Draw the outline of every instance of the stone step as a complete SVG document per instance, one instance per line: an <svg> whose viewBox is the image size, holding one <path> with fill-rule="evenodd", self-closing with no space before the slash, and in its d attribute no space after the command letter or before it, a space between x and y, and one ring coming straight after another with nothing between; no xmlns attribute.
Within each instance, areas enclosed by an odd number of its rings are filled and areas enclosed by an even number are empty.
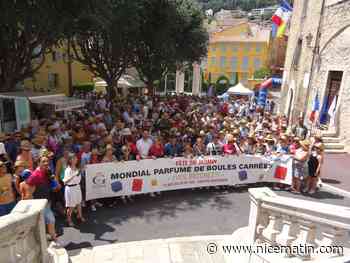
<svg viewBox="0 0 350 263"><path fill-rule="evenodd" d="M325 153L330 154L343 154L348 152L344 149L325 149Z"/></svg>
<svg viewBox="0 0 350 263"><path fill-rule="evenodd" d="M325 143L325 149L336 150L341 150L345 148L344 144L340 143Z"/></svg>
<svg viewBox="0 0 350 263"><path fill-rule="evenodd" d="M338 137L322 137L324 143L340 143L341 141L342 140Z"/></svg>
<svg viewBox="0 0 350 263"><path fill-rule="evenodd" d="M221 244L230 244L231 235L219 235L217 236L204 236L177 238L150 240L130 242L116 243L77 250L69 251L71 263L110 263L114 262L123 263L130 263L128 262L139 263L149 262L156 263L207 263L211 262L222 263L228 263L227 259L222 251L219 249ZM208 253L208 243L213 243L217 244L218 252L212 254Z"/></svg>
<svg viewBox="0 0 350 263"><path fill-rule="evenodd" d="M336 137L337 135L335 131L323 131L321 132L322 136L323 137Z"/></svg>

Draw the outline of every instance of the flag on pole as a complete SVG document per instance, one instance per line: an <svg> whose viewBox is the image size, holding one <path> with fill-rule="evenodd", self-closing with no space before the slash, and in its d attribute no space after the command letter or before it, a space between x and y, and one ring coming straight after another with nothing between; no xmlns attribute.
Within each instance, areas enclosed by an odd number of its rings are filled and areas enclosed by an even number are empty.
<svg viewBox="0 0 350 263"><path fill-rule="evenodd" d="M320 103L318 95L318 93L316 93L315 97L312 104L312 110L310 114L309 119L312 122L314 122L317 118L318 113L320 109Z"/></svg>
<svg viewBox="0 0 350 263"><path fill-rule="evenodd" d="M276 11L275 13L272 17L272 36L277 38L282 37L284 33L290 18L293 10L290 4L285 0L281 0L279 7Z"/></svg>
<svg viewBox="0 0 350 263"><path fill-rule="evenodd" d="M332 102L328 111L328 115L330 116L330 127L335 127L335 119L337 104L337 96L335 96L332 101Z"/></svg>

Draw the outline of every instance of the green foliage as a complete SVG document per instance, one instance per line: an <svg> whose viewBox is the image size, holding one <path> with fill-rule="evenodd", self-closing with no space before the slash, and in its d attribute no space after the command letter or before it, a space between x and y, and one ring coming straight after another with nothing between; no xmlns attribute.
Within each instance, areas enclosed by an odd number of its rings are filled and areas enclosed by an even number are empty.
<svg viewBox="0 0 350 263"><path fill-rule="evenodd" d="M226 92L229 87L230 83L230 80L224 75L223 75L219 77L218 78L215 85L215 90L218 95L220 95Z"/></svg>
<svg viewBox="0 0 350 263"><path fill-rule="evenodd" d="M165 1L153 0L139 0L141 6L140 19L142 22L140 23L135 46L135 57L134 64L142 80L149 85L152 85L153 81L157 79L162 79L166 73L179 67L186 63L191 64L196 61L205 56L207 52L207 47L208 35L203 26L203 16L199 7L194 4L192 0Z"/></svg>
<svg viewBox="0 0 350 263"><path fill-rule="evenodd" d="M50 50L53 45L57 45L64 35L72 22L72 18L78 15L80 11L84 1L78 0L67 1L63 0L16 0L2 0L0 4L0 91L8 91L14 88L16 84L34 75L44 63L44 55Z"/></svg>
<svg viewBox="0 0 350 263"><path fill-rule="evenodd" d="M73 90L75 90L81 92L90 92L94 90L95 88L94 84L92 83L81 83L73 86Z"/></svg>
<svg viewBox="0 0 350 263"><path fill-rule="evenodd" d="M243 10L248 11L255 8L261 8L277 4L279 0L197 0L200 4L204 10L213 9L215 13L221 9L237 9L239 8Z"/></svg>
<svg viewBox="0 0 350 263"><path fill-rule="evenodd" d="M261 68L258 70L254 72L254 78L257 79L264 79L265 77L269 77L271 74L271 70L268 68L265 67Z"/></svg>
<svg viewBox="0 0 350 263"><path fill-rule="evenodd" d="M86 65L94 75L101 78L106 81L107 85L106 89L110 99L115 96L114 89L117 85L118 81L127 68L131 66L131 62L134 60L135 38L138 32L138 26L140 22L138 12L140 12L138 1L106 0L91 0L94 4L94 8L85 10L84 14L78 20L78 25L74 37L73 47L75 59L84 65Z"/></svg>

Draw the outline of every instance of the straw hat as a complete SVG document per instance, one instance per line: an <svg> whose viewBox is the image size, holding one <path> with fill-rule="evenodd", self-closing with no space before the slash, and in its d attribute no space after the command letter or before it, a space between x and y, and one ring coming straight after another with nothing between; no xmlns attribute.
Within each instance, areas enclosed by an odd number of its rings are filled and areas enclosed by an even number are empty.
<svg viewBox="0 0 350 263"><path fill-rule="evenodd" d="M247 120L243 119L239 122L240 125L244 127L245 126L248 124Z"/></svg>
<svg viewBox="0 0 350 263"><path fill-rule="evenodd" d="M8 136L6 134L2 133L0 133L0 141L4 141L8 139Z"/></svg>
<svg viewBox="0 0 350 263"><path fill-rule="evenodd" d="M40 152L39 156L41 157L45 157L50 158L54 156L54 155L55 154L47 149L42 149Z"/></svg>
<svg viewBox="0 0 350 263"><path fill-rule="evenodd" d="M42 144L43 146L44 141L42 137L37 136L32 139L32 144L41 146Z"/></svg>
<svg viewBox="0 0 350 263"><path fill-rule="evenodd" d="M24 167L28 167L28 162L21 160L19 160L15 162L14 167L14 168L21 167L19 166Z"/></svg>
<svg viewBox="0 0 350 263"><path fill-rule="evenodd" d="M241 133L240 132L238 129L235 129L232 133L233 135L237 135Z"/></svg>
<svg viewBox="0 0 350 263"><path fill-rule="evenodd" d="M109 143L106 147L106 151L110 150L114 151L114 147L110 144Z"/></svg>
<svg viewBox="0 0 350 263"><path fill-rule="evenodd" d="M21 140L20 148L24 150L31 150L31 145L29 141L27 140L23 140L22 142Z"/></svg>
<svg viewBox="0 0 350 263"><path fill-rule="evenodd" d="M310 146L310 141L308 140L304 140L300 142L300 145L304 148L309 148Z"/></svg>
<svg viewBox="0 0 350 263"><path fill-rule="evenodd" d="M254 133L250 133L247 137L248 138L255 139L255 134Z"/></svg>
<svg viewBox="0 0 350 263"><path fill-rule="evenodd" d="M274 139L270 133L265 139L267 141L274 141Z"/></svg>

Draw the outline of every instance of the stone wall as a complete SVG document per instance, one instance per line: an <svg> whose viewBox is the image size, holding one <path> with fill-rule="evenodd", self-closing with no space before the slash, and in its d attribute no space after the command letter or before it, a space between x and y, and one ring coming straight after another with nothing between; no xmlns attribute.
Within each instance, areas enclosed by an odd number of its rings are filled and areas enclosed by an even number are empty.
<svg viewBox="0 0 350 263"><path fill-rule="evenodd" d="M343 76L339 94L338 113L338 128L337 132L339 136L348 148L347 150L350 150L350 80L350 5L350 1L341 1L327 0L322 21L321 28L320 48L318 57L315 65L308 105L308 110L310 113L313 98L318 91L320 98L320 102L322 103L325 95L329 71L343 71ZM333 1L331 5L327 1Z"/></svg>
<svg viewBox="0 0 350 263"><path fill-rule="evenodd" d="M20 201L11 213L6 216L0 217L0 263L45 263L49 261L47 250L47 245L45 227L43 213L47 200L28 200L24 201Z"/></svg>
<svg viewBox="0 0 350 263"><path fill-rule="evenodd" d="M305 108L307 96L308 76L310 76L314 48L316 41L317 29L319 25L322 3L320 0L295 0L293 6L293 12L290 24L290 31L288 35L288 42L286 58L284 69L284 82L282 86L281 107L283 113L287 113L289 105L289 90L292 89L294 94L291 110L291 119L294 120ZM300 38L302 42L299 61L297 68L292 65L298 51L298 42ZM312 36L310 43L307 43L307 38L308 34Z"/></svg>

